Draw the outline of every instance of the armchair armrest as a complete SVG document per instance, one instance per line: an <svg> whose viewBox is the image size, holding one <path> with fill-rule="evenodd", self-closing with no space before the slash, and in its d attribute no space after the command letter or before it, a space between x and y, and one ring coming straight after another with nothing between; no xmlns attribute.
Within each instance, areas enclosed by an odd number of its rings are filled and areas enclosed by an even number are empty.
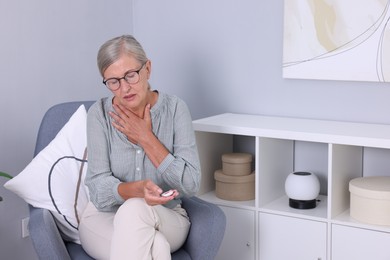
<svg viewBox="0 0 390 260"><path fill-rule="evenodd" d="M222 210L218 206L195 197L190 198L183 198L182 201L183 208L185 208L191 220L191 228L186 242L184 248L190 255L192 260L213 260L217 254L225 232L226 222L226 217Z"/></svg>
<svg viewBox="0 0 390 260"><path fill-rule="evenodd" d="M66 248L63 240L61 236L54 220L51 214L48 210L40 208L36 208L30 205L29 206L30 213L29 228L30 236L31 238L39 258L39 259L44 260L69 260L71 259Z"/></svg>

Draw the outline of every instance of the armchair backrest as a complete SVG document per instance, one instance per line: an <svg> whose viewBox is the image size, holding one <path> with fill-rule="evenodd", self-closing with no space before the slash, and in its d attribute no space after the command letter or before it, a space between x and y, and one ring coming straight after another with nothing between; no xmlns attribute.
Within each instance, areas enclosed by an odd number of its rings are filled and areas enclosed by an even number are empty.
<svg viewBox="0 0 390 260"><path fill-rule="evenodd" d="M96 101L76 101L74 102L67 102L65 107L63 104L58 104L50 108L47 112L42 120L38 133L36 144L34 152L34 156L36 155L52 141L57 134L62 128L77 109L80 105L84 104L85 107L88 111L89 107Z"/></svg>

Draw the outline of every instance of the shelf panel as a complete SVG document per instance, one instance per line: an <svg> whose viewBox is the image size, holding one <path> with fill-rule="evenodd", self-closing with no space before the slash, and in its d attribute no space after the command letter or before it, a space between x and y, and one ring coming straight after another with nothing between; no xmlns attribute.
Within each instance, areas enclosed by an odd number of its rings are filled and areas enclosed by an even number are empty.
<svg viewBox="0 0 390 260"><path fill-rule="evenodd" d="M327 219L327 196L320 195L318 198L319 201L316 208L312 209L300 210L302 209L296 209L289 207L289 199L286 195L266 205L260 209L262 212L266 212L271 213L282 215L294 217L304 218L312 220L318 220L323 221Z"/></svg>
<svg viewBox="0 0 390 260"><path fill-rule="evenodd" d="M194 129L198 131L232 134L276 138L294 140L341 144L373 147L382 148L390 148L390 125L346 122L294 118L236 114L229 113L219 115L193 121Z"/></svg>
<svg viewBox="0 0 390 260"><path fill-rule="evenodd" d="M372 230L380 231L390 233L390 226L378 225L372 225L363 223L358 221L350 216L350 210L348 209L339 215L335 217L332 221L332 223L341 225L354 227Z"/></svg>
<svg viewBox="0 0 390 260"><path fill-rule="evenodd" d="M200 195L198 195L198 197L206 201L219 205L245 209L254 210L255 210L255 200L243 201L232 201L224 200L219 198L215 195L215 191L213 191Z"/></svg>

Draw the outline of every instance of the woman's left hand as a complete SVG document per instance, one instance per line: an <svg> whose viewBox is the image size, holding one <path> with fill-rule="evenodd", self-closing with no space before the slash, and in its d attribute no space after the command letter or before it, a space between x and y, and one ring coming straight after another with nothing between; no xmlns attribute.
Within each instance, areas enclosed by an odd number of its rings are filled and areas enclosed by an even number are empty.
<svg viewBox="0 0 390 260"><path fill-rule="evenodd" d="M173 194L169 196L163 197L165 196L161 196L162 192L163 192L159 186L158 186L153 182L149 180L146 180L144 186L144 198L147 204L152 206L155 205L160 205L165 204L179 195L178 191L176 190L172 190Z"/></svg>

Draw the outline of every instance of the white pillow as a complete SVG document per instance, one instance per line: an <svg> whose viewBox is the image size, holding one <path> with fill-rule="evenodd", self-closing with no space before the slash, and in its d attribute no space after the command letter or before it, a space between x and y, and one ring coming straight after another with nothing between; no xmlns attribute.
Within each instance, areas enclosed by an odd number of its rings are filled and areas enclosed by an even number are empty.
<svg viewBox="0 0 390 260"><path fill-rule="evenodd" d="M89 200L88 191L84 183L87 164L83 164L82 161L86 162L86 121L87 113L84 105L81 105L48 146L41 151L22 172L7 182L4 186L35 207L44 208L51 211L65 240L80 243L78 231L78 224L76 213L79 219Z"/></svg>

